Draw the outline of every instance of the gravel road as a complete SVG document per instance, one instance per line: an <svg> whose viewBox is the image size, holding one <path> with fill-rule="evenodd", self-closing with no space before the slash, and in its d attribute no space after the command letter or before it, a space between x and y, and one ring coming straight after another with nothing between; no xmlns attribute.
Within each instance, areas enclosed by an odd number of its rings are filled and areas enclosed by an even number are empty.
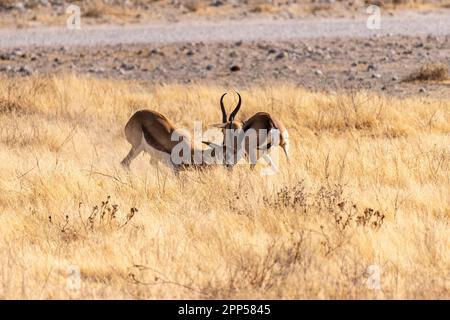
<svg viewBox="0 0 450 320"><path fill-rule="evenodd" d="M186 42L215 42L264 40L269 41L298 40L310 38L328 37L369 37L375 35L407 35L411 36L442 35L450 35L450 9L439 12L423 13L407 12L393 16L381 15L381 29L371 30L366 27L367 18L322 18L295 20L249 20L210 22L181 22L175 23L122 26L82 26L81 30L71 30L61 27L30 29L19 30L15 29L0 29L0 48L11 48L31 46L94 46L128 44L162 43L166 44Z"/></svg>

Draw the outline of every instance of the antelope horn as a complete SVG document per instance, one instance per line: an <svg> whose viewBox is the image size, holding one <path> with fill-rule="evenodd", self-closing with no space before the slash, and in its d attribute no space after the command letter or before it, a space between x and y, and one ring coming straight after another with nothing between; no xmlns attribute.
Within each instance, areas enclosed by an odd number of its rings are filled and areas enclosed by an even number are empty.
<svg viewBox="0 0 450 320"><path fill-rule="evenodd" d="M202 143L214 148L220 148L223 146L221 145L217 144L213 142L207 141L202 141Z"/></svg>
<svg viewBox="0 0 450 320"><path fill-rule="evenodd" d="M225 123L227 122L227 116L224 104L223 105L223 100L224 96L228 93L225 93L221 96L220 103L222 114L222 122Z"/></svg>
<svg viewBox="0 0 450 320"><path fill-rule="evenodd" d="M229 121L233 121L241 106L241 97L239 93L237 92L236 92L238 96L239 100L238 99L238 103L236 107L230 115L229 120Z"/></svg>

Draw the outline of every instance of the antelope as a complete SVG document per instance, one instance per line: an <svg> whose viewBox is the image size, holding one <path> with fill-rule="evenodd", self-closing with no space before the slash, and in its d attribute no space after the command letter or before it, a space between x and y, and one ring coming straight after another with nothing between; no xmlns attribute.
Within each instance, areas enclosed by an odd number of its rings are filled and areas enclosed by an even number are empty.
<svg viewBox="0 0 450 320"><path fill-rule="evenodd" d="M126 157L122 160L121 164L128 170L131 163L142 151L149 153L153 161L158 161L172 168L173 172L176 174L187 166L192 165L197 167L212 164L213 159L216 155L216 150L211 148L205 150L196 148L185 133L177 128L163 115L155 111L149 110L140 110L133 114L125 126L125 135L127 140L131 145L131 149Z"/></svg>
<svg viewBox="0 0 450 320"><path fill-rule="evenodd" d="M289 135L287 130L283 123L271 114L264 112L258 112L244 121L235 121L235 117L240 109L242 100L240 94L236 92L239 100L236 106L227 119L227 115L223 101L224 98L227 93L223 94L220 99L220 104L222 115L222 123L212 124L211 126L223 129L224 137L224 145L228 152L230 147L235 154L242 147L241 143L245 138L246 133L252 130L257 133L255 142L252 147L247 139L245 142L244 151L244 155L251 158L251 168L254 168L258 159L262 156L271 166L275 166L271 158L267 153L270 148L275 145L279 145L283 150L289 162ZM261 138L260 134L263 130L268 134ZM205 144L217 146L211 143L203 141ZM263 150L262 154L258 154L258 150ZM230 133L235 132L234 138ZM238 150L233 146L237 146Z"/></svg>

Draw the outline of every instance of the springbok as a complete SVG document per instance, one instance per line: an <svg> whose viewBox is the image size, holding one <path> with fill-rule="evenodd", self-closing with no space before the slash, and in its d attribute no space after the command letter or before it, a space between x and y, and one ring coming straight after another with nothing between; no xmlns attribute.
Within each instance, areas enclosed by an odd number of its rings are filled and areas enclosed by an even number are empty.
<svg viewBox="0 0 450 320"><path fill-rule="evenodd" d="M283 123L271 114L264 112L258 112L244 121L235 121L235 117L240 109L242 100L240 94L236 92L239 100L236 106L227 119L227 114L223 102L226 92L220 97L220 105L222 113L222 123L214 124L211 126L223 129L224 137L224 141L223 145L229 152L229 149L236 154L242 147L242 143L245 139L245 144L244 149L246 157L250 157L251 163L251 168L254 168L258 159L262 156L271 166L275 166L271 158L267 153L272 146L279 145L283 150L289 162L289 135L287 130ZM253 144L244 136L248 133L253 130L256 140ZM218 146L212 143L204 142L205 144Z"/></svg>
<svg viewBox="0 0 450 320"><path fill-rule="evenodd" d="M215 148L203 149L196 148L187 135L182 131L178 129L163 115L155 111L147 110L140 110L133 114L125 126L125 135L127 140L131 145L131 149L126 157L122 160L121 164L128 169L132 161L143 151L149 153L152 159L160 162L172 168L176 175L181 170L188 166L194 166L199 167L213 163L216 152Z"/></svg>

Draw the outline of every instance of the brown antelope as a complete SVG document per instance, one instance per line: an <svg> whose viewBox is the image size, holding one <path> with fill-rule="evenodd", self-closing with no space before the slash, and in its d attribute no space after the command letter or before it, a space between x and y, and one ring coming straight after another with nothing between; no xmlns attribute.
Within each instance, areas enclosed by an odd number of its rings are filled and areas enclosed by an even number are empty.
<svg viewBox="0 0 450 320"><path fill-rule="evenodd" d="M159 161L172 168L175 174L180 170L189 165L200 166L212 164L215 154L215 150L210 148L205 150L196 148L185 133L178 129L163 115L155 111L147 110L143 110L135 112L125 126L125 135L127 140L131 145L131 149L126 157L122 160L121 164L128 169L132 160L136 158L142 151L149 153L153 160Z"/></svg>
<svg viewBox="0 0 450 320"><path fill-rule="evenodd" d="M264 157L266 161L274 167L274 164L267 152L273 145L278 145L283 149L287 159L289 162L289 137L288 132L283 123L271 114L264 112L259 112L244 121L235 121L235 117L240 109L242 100L240 94L236 92L239 98L237 105L230 115L227 121L227 114L223 103L223 99L226 93L221 96L220 103L222 114L222 123L211 125L223 129L224 135L224 141L223 145L228 149L235 153L238 151L235 146L239 149L243 140L248 132L252 131L256 133L253 145L246 138L244 148L245 156L250 156L251 160L251 167L253 168L256 162L260 157ZM265 132L264 136L259 134ZM258 150L264 151L260 154ZM205 142L207 145L212 143Z"/></svg>

